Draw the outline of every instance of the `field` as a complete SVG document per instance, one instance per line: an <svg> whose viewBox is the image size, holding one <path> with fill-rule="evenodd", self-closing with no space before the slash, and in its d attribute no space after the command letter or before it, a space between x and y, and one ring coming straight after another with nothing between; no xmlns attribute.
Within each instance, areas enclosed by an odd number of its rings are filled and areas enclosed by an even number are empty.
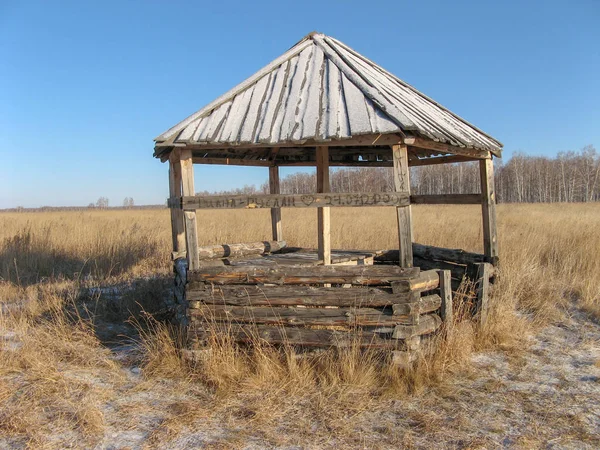
<svg viewBox="0 0 600 450"><path fill-rule="evenodd" d="M150 315L161 316L161 297L169 295L171 238L169 210L141 210L23 213L0 213L0 447L64 448L69 446L107 448L310 448L333 447L388 448L438 448L545 447L597 448L600 444L600 214L600 204L510 204L498 206L501 271L493 290L491 319L484 329L469 321L458 321L451 339L432 343L436 349L406 373L385 364L377 353L329 352L313 358L300 358L290 349L279 352L263 346L252 352L240 350L225 340L214 343L212 353L199 364L181 359L173 331ZM473 206L413 206L415 240L421 243L481 252L481 210ZM393 208L332 209L332 248L390 249L398 245ZM198 213L201 244L260 241L270 237L270 218L268 210ZM292 245L316 247L316 212L283 210L284 238Z"/></svg>

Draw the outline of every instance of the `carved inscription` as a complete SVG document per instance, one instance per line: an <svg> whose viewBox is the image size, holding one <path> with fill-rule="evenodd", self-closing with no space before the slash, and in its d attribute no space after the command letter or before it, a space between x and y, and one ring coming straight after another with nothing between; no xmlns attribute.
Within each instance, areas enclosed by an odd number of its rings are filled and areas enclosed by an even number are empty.
<svg viewBox="0 0 600 450"><path fill-rule="evenodd" d="M395 192L389 193L336 193L281 195L277 194L265 195L214 196L204 196L184 197L182 202L183 208L188 210L199 209L242 209L265 208L295 208L318 207L358 207L381 206L409 206L409 193ZM174 203L172 207L177 207Z"/></svg>

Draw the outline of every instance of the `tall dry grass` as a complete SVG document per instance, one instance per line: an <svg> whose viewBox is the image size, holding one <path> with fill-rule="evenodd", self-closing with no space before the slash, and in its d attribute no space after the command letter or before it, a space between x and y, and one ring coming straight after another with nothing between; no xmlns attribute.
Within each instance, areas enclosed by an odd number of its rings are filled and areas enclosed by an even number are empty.
<svg viewBox="0 0 600 450"><path fill-rule="evenodd" d="M388 363L386 354L348 349L305 356L293 348L273 349L258 342L251 348L236 347L226 336L215 336L201 360L184 360L177 335L165 325L138 316L145 380L169 379L184 392L202 392L203 403L185 403L154 431L152 439L164 443L201 417L216 416L248 421L264 433L273 433L272 421L288 424L309 434L315 419L325 424L333 435L351 432L351 418L384 400L443 386L445 376L470 370L468 362L473 351L498 348L522 352L526 337L539 327L562 318L573 306L600 318L600 285L594 281L600 271L600 204L565 204L557 205L502 205L498 207L501 272L493 291L491 318L483 329L470 321L458 320L447 339L436 338L412 370L401 372ZM117 284L170 271L170 224L168 210L143 211L0 213L0 304L0 329L18 334L18 347L0 353L0 432L41 445L53 426L75 435L94 436L106 425L101 404L114 396L123 371L98 339L94 313L107 315L108 307L89 308L89 297L82 298L80 289L91 284ZM414 208L415 239L422 243L481 252L481 210L468 206L418 206ZM397 246L396 219L393 209L332 209L332 244L334 248L387 249ZM200 244L243 242L267 239L270 235L269 211L198 212ZM316 247L316 212L283 210L284 235L290 245ZM155 303L166 290L164 283L151 280L126 296L127 305L113 319L141 311L131 306ZM83 368L94 368L102 383L72 375ZM10 309L16 300L27 300L24 308ZM106 300L101 296L94 300L101 303Z"/></svg>

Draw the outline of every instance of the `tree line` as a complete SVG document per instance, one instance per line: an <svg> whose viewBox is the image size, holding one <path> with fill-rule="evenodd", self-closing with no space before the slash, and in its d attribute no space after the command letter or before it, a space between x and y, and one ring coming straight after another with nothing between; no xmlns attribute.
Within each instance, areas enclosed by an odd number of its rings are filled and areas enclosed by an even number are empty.
<svg viewBox="0 0 600 450"><path fill-rule="evenodd" d="M593 146L589 145L580 150L560 153L554 158L516 153L504 165L501 159L495 160L495 183L498 202L583 202L600 201L600 156ZM475 162L456 164L446 164L411 167L411 191L416 194L425 194L475 193L480 192L479 164ZM331 192L387 192L395 190L392 168L341 168L332 170L330 176ZM315 192L316 173L297 172L281 178L280 183L281 194L299 194ZM218 192L219 194L242 195L261 193L269 193L268 181L259 186L249 185L229 191ZM203 192L202 196L215 193Z"/></svg>

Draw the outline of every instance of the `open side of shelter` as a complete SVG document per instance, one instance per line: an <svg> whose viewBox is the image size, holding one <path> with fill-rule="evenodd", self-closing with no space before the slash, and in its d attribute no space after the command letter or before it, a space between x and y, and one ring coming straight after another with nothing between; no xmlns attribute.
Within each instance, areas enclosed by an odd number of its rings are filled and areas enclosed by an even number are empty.
<svg viewBox="0 0 600 450"><path fill-rule="evenodd" d="M200 346L216 328L232 334L239 342L250 342L258 338L274 344L286 343L304 346L360 346L393 349L400 362L409 360L422 336L435 332L444 321L452 322L452 292L465 274L478 282L478 312L482 320L486 319L489 284L498 261L493 164L493 156L500 156L503 145L337 40L318 33L311 33L279 58L218 99L155 139L155 157L169 163L169 188L176 281L175 318L187 327L191 344ZM483 222L483 254L414 244L411 204L481 204ZM397 210L398 248L384 251L364 250L332 250L330 240L330 207L369 207L390 206ZM271 209L272 240L199 247L196 211L200 209ZM195 196L193 164L216 164L269 167L269 195ZM476 160L480 168L481 190L477 194L411 195L409 174L411 166L457 163ZM330 193L329 167L393 167L395 192ZM288 246L284 238L285 228L281 218L281 208L316 208L318 217L318 248L313 250ZM281 166L317 166L317 184L312 194L281 194L278 171Z"/></svg>

